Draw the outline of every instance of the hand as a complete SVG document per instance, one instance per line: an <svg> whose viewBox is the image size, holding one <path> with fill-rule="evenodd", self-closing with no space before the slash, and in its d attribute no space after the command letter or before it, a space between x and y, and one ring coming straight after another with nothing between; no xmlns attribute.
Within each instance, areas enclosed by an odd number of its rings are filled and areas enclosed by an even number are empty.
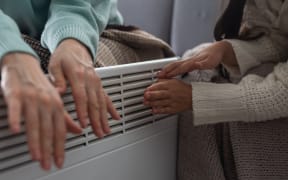
<svg viewBox="0 0 288 180"><path fill-rule="evenodd" d="M172 114L192 109L192 89L191 85L185 83L179 80L173 79L163 79L161 80L147 88L144 94L144 104L148 106L152 107L152 112L156 114Z"/></svg>
<svg viewBox="0 0 288 180"><path fill-rule="evenodd" d="M203 69L212 69L217 67L221 62L226 63L230 65L237 65L236 59L233 48L232 47L230 43L225 41L220 41L214 43L193 55L193 56L186 59L171 63L166 66L158 73L158 77L161 78L170 78L198 69L202 70Z"/></svg>
<svg viewBox="0 0 288 180"><path fill-rule="evenodd" d="M105 93L102 87L100 78L97 75L94 69L93 64L90 53L86 47L76 40L72 39L69 39L62 41L53 54L50 60L49 68L48 68L54 84L60 93L64 93L67 87L66 84L66 78L72 89L72 93L76 104L77 115L83 128L87 127L88 122L89 118L94 132L98 137L102 137L106 134L110 132L110 129L107 118L107 110L114 119L120 119L118 114L111 101Z"/></svg>
<svg viewBox="0 0 288 180"><path fill-rule="evenodd" d="M12 53L3 57L1 67L1 76L2 78L1 85L5 101L6 101L8 109L8 121L12 132L17 133L20 131L20 121L21 117L24 117L29 149L32 159L40 161L43 169L49 170L51 166L51 155L54 156L55 163L60 168L62 167L64 159L64 146L66 135L65 119L69 129L76 133L81 133L81 128L77 126L64 110L63 104L58 93L43 73L40 67L37 59L30 55L21 53Z"/></svg>

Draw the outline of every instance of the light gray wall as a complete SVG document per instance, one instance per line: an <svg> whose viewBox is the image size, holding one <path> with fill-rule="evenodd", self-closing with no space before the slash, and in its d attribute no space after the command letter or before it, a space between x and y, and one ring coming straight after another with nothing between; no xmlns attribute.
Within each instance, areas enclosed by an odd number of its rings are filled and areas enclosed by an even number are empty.
<svg viewBox="0 0 288 180"><path fill-rule="evenodd" d="M173 18L172 23L171 44L173 49L178 55L182 55L184 51L188 49L196 46L201 43L205 42L209 42L213 41L213 32L214 26L221 8L221 0L175 0Z"/></svg>
<svg viewBox="0 0 288 180"><path fill-rule="evenodd" d="M177 55L182 55L184 51L197 45L203 42L213 41L213 27L220 12L223 7L222 2L226 1L228 0L118 0L119 4L119 8L124 17L126 25L135 25L151 33L169 43Z"/></svg>
<svg viewBox="0 0 288 180"><path fill-rule="evenodd" d="M135 25L150 33L154 34L167 42L170 42L171 23L172 19L173 11L173 0L118 0L119 6L120 11L124 17L125 23L127 25Z"/></svg>

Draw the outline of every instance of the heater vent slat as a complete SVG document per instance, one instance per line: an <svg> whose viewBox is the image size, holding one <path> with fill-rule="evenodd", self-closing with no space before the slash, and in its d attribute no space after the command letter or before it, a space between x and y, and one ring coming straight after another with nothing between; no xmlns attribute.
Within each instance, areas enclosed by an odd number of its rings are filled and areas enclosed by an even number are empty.
<svg viewBox="0 0 288 180"><path fill-rule="evenodd" d="M16 155L26 153L28 152L28 146L27 148L26 144L22 144L22 145L12 147L5 149L0 150L0 160L1 160L13 157Z"/></svg>
<svg viewBox="0 0 288 180"><path fill-rule="evenodd" d="M2 107L0 110L0 117L6 117L7 115L7 108L6 107Z"/></svg>
<svg viewBox="0 0 288 180"><path fill-rule="evenodd" d="M126 91L136 89L145 88L152 84L152 80L147 80L143 81L138 81L134 83L124 84L124 88L123 86L124 91Z"/></svg>
<svg viewBox="0 0 288 180"><path fill-rule="evenodd" d="M29 162L33 162L32 161L29 155L27 154L23 154L25 155L20 155L18 156L16 155L12 158L2 161L1 160L0 167L0 173L1 171L1 170L9 168L12 168L19 165L20 164L22 164L29 161Z"/></svg>
<svg viewBox="0 0 288 180"><path fill-rule="evenodd" d="M26 136L24 135L19 135L15 136L12 136L5 139L1 139L0 144L0 149L2 149L6 147L12 146L16 146L20 144L26 143Z"/></svg>
<svg viewBox="0 0 288 180"><path fill-rule="evenodd" d="M2 129L4 127L8 126L8 122L6 118L2 119L0 119L0 129Z"/></svg>

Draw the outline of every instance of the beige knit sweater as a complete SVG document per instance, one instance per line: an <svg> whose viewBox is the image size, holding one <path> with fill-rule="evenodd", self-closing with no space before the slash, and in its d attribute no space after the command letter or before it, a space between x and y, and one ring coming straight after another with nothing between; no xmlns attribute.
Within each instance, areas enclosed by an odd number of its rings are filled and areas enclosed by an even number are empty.
<svg viewBox="0 0 288 180"><path fill-rule="evenodd" d="M266 35L258 39L252 41L228 40L233 46L239 66L235 67L225 66L234 80L242 79L239 84L220 84L192 82L193 93L193 104L194 124L197 125L224 122L239 121L250 122L271 120L283 117L288 117L288 66L287 62L288 54L288 1L278 0L247 0L247 4L244 12L243 27L248 30L248 35L260 33L265 31ZM270 67L277 63L272 73L270 68L264 64L270 64ZM265 76L270 72L269 76Z"/></svg>
<svg viewBox="0 0 288 180"><path fill-rule="evenodd" d="M180 115L179 126L178 175L176 180L288 180L288 174L288 50L288 0L247 0L244 15L242 28L248 30L241 32L252 36L261 32L265 32L265 36L252 41L228 40L233 46L239 66L235 67L225 66L229 72L234 84L230 83L191 82L193 98L193 111L185 112ZM196 77L194 73L194 80L202 78ZM205 73L197 73L206 76ZM208 80L205 76L202 80Z"/></svg>

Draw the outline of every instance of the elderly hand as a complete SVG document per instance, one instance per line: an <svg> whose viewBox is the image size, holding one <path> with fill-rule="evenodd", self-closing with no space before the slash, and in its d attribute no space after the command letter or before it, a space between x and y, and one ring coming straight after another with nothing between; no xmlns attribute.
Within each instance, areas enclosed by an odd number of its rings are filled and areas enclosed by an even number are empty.
<svg viewBox="0 0 288 180"><path fill-rule="evenodd" d="M52 78L54 84L60 93L64 93L67 87L66 82L67 80L71 87L73 96L75 101L77 113L78 118L83 128L87 127L89 120L92 126L94 132L98 137L102 137L110 132L110 128L108 123L107 114L108 111L114 119L120 119L118 114L111 101L105 93L102 87L100 78L97 75L94 69L93 64L90 53L86 47L78 41L73 39L67 39L62 41L52 55L49 66L49 72Z"/></svg>
<svg viewBox="0 0 288 180"><path fill-rule="evenodd" d="M1 63L1 84L3 95L7 105L8 111L8 121L12 132L17 133L20 131L20 120L23 116L25 123L28 142L28 145L32 159L40 161L43 169L49 170L51 166L51 156L54 156L55 163L60 168L62 167L64 159L64 146L66 135L65 119L66 120L67 128L76 133L81 133L81 129L68 115L64 108L58 92L49 81L42 71L37 59L30 55L22 53L11 53L3 57Z"/></svg>

